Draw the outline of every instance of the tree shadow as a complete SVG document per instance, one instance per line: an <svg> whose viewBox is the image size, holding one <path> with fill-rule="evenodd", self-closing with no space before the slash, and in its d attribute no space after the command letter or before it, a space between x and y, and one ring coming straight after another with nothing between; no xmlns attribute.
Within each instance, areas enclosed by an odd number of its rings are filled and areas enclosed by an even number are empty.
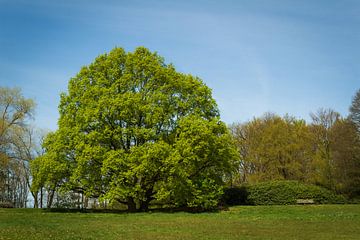
<svg viewBox="0 0 360 240"><path fill-rule="evenodd" d="M146 211L141 210L133 211L118 209L96 209L74 208L46 208L42 210L46 212L67 213L105 213L118 214L139 213L179 213L177 212L193 213L217 212L224 210L228 210L228 208L223 206L222 206L215 208L211 209L207 209L196 207L160 207L150 208Z"/></svg>

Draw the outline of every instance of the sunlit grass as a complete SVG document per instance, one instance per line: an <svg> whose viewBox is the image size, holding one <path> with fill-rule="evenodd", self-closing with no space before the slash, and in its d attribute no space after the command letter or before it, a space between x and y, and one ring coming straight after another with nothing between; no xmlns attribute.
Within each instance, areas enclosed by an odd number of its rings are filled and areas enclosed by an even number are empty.
<svg viewBox="0 0 360 240"><path fill-rule="evenodd" d="M248 206L234 207L229 210L215 213L200 213L195 214L189 213L123 213L119 214L107 213L60 213L31 209L0 209L0 239L303 239L360 239L360 205L314 205L310 206Z"/></svg>

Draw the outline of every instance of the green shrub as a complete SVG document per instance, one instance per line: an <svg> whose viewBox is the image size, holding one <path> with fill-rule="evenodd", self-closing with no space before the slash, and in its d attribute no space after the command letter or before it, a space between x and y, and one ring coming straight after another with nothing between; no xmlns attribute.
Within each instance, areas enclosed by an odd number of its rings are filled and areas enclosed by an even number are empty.
<svg viewBox="0 0 360 240"><path fill-rule="evenodd" d="M270 181L256 184L248 187L249 196L248 197L248 203L255 205L281 205L296 204L297 199L313 199L315 204L324 204L345 203L346 201L345 197L334 193L324 188L318 186L306 184L295 181Z"/></svg>
<svg viewBox="0 0 360 240"><path fill-rule="evenodd" d="M344 203L347 201L344 196L338 195L327 189L314 185L306 184L296 181L287 181L276 181L262 182L257 184L245 186L229 188L225 189L221 203L225 205L287 205L296 204L298 199L312 199L315 204L329 204Z"/></svg>

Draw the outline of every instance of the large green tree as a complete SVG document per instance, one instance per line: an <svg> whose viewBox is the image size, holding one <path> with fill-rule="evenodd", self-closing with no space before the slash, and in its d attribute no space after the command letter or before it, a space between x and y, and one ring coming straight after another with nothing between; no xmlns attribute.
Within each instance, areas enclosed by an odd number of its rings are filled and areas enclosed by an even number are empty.
<svg viewBox="0 0 360 240"><path fill-rule="evenodd" d="M233 162L238 156L232 145L232 140L227 129L219 118L219 112L210 90L199 78L177 72L172 65L165 64L163 58L141 46L132 53L127 53L121 48L115 48L108 54L101 55L91 64L83 68L69 83L68 93L61 94L59 130L49 138L58 140L46 142L48 151L35 165L39 170L39 185L46 183L50 186L80 191L90 197L98 197L112 202L116 201L127 205L129 210L141 209L146 211L152 199L180 206L194 206L206 208L214 207L221 194L224 175L232 170ZM59 174L51 174L46 169L57 169ZM46 174L51 175L41 179ZM56 175L56 179L50 179Z"/></svg>

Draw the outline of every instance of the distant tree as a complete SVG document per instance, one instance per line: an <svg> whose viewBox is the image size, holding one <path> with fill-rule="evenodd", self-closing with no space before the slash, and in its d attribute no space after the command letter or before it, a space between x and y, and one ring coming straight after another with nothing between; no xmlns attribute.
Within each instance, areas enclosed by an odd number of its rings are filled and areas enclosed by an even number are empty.
<svg viewBox="0 0 360 240"><path fill-rule="evenodd" d="M356 127L354 123L346 119L339 119L333 126L330 131L331 151L332 160L334 165L334 172L335 190L340 193L346 194L350 197L360 196L360 139Z"/></svg>
<svg viewBox="0 0 360 240"><path fill-rule="evenodd" d="M236 171L232 177L230 185L239 185L243 183L247 183L249 180L249 175L254 174L254 165L250 159L250 155L252 151L253 144L256 144L256 140L255 135L257 131L257 125L248 123L235 123L230 126L230 130L233 136L235 144L237 147L240 157L239 165Z"/></svg>
<svg viewBox="0 0 360 240"><path fill-rule="evenodd" d="M15 207L25 207L27 201L30 176L28 169L28 163L31 159L23 155L22 143L28 142L27 133L30 128L28 121L32 116L35 105L33 100L24 98L19 88L8 88L0 87L0 201L4 201L13 203Z"/></svg>
<svg viewBox="0 0 360 240"><path fill-rule="evenodd" d="M355 124L358 130L359 133L360 131L360 88L356 93L354 97L353 98L352 103L350 107L350 113L349 117L351 121Z"/></svg>
<svg viewBox="0 0 360 240"><path fill-rule="evenodd" d="M315 113L311 113L312 123L308 125L305 121L286 116L282 118L274 114L266 114L260 118L256 118L249 122L241 124L235 124L231 125L231 131L240 154L240 163L235 184L261 182L271 180L296 180L321 185L333 191L355 197L360 196L360 135L353 118L344 119L334 110L321 108ZM353 101L352 109L357 104Z"/></svg>
<svg viewBox="0 0 360 240"><path fill-rule="evenodd" d="M27 188L30 192L34 200L34 208L37 208L39 204L38 193L31 190L32 175L30 165L34 159L43 154L43 150L41 146L44 134L43 131L29 124L24 127L15 129L14 130L12 136L12 151L13 159L16 159L23 170L23 176L26 182Z"/></svg>
<svg viewBox="0 0 360 240"><path fill-rule="evenodd" d="M165 64L163 58L142 47L136 49L134 53L126 53L122 48L115 48L110 53L99 56L94 63L82 68L78 75L69 81L69 92L61 95L60 109L59 130L48 138L45 147L48 152L33 165L39 172L34 177L39 186L46 184L54 189L59 187L83 193L89 197L95 197L126 204L129 210L141 209L146 210L152 200L167 201L178 206L193 206L207 208L215 206L221 194L223 182L222 176L230 171L236 156L228 130L220 120L218 110L209 88L198 78L176 72L173 66Z"/></svg>
<svg viewBox="0 0 360 240"><path fill-rule="evenodd" d="M314 147L316 150L316 154L314 158L314 168L319 171L314 175L315 183L320 184L332 190L335 190L335 181L334 177L335 167L332 154L333 141L330 137L330 133L332 128L335 124L341 118L340 114L335 111L331 109L325 109L321 108L315 113L311 113L312 122L311 129L315 142Z"/></svg>
<svg viewBox="0 0 360 240"><path fill-rule="evenodd" d="M315 125L320 126L327 130L329 130L340 118L341 117L340 114L332 109L327 109L321 108L315 113L311 113L310 116L312 119L312 123Z"/></svg>
<svg viewBox="0 0 360 240"><path fill-rule="evenodd" d="M310 132L304 120L295 120L297 119L287 116L283 118L273 114L267 114L260 118L256 118L248 123L235 125L232 126L232 130L240 155L240 167L239 171L242 182L256 182L270 180L276 180L283 179L288 180L293 179L300 180L308 179L310 165L312 153Z"/></svg>
<svg viewBox="0 0 360 240"><path fill-rule="evenodd" d="M0 87L0 146L5 147L11 140L10 135L13 127L22 127L26 124L26 120L31 117L34 109L35 105L33 100L24 98L21 93L21 90L17 88L11 89L13 88L8 88Z"/></svg>

